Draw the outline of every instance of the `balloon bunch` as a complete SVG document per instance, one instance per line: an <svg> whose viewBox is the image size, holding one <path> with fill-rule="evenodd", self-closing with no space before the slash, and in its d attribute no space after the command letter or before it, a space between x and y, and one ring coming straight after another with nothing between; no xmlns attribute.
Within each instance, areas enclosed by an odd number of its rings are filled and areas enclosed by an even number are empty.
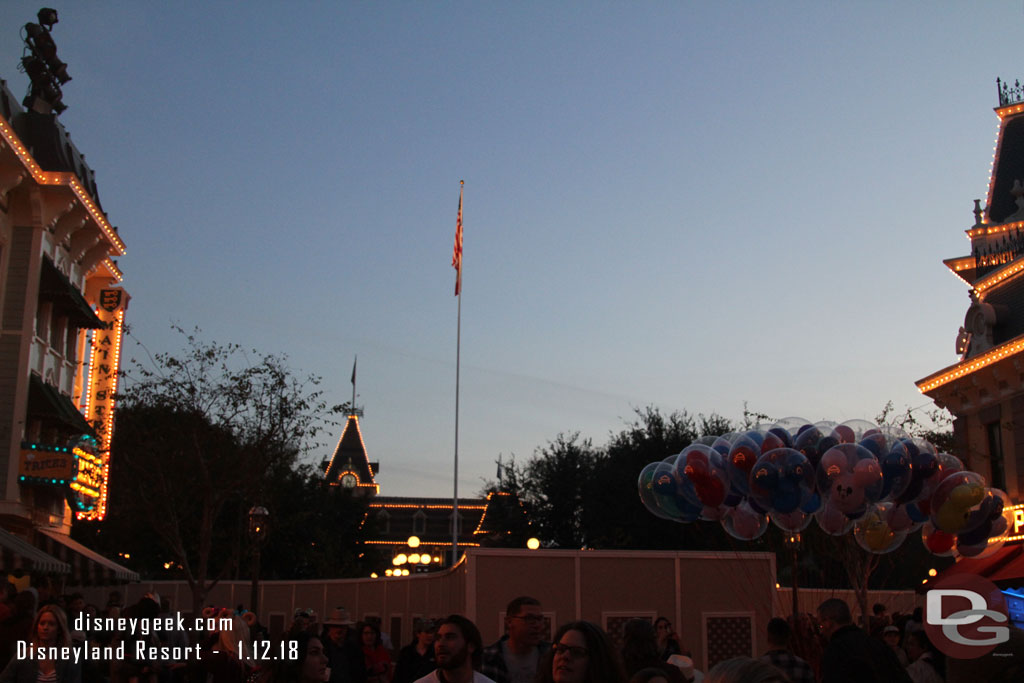
<svg viewBox="0 0 1024 683"><path fill-rule="evenodd" d="M898 428L880 427L864 420L810 423L800 418L790 418L748 431L702 437L679 453L643 467L637 484L642 503L653 515L677 522L718 521L733 538L752 541L764 534L770 522L791 534L803 530L814 521L826 533L837 537L852 531L859 546L878 555L896 550L910 534L920 529L924 546L935 555L989 556L1003 546L1010 528L1004 512L1010 501L1004 492L987 486L983 476L965 469L961 460Z"/></svg>

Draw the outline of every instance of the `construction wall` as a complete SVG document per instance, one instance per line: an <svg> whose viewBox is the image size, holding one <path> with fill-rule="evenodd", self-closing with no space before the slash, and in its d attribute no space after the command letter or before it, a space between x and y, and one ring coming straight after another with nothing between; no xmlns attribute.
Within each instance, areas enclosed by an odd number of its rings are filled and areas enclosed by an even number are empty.
<svg viewBox="0 0 1024 683"><path fill-rule="evenodd" d="M399 578L357 579L260 583L260 619L276 634L284 630L296 608L311 608L322 616L338 605L347 608L354 619L378 616L396 647L412 640L412 620L419 616L435 617L461 612L478 624L486 642L493 642L502 634L505 605L515 596L530 595L541 601L551 635L560 624L579 619L597 622L616 638L628 618L668 616L700 667L731 656L760 654L765 648L763 633L766 622L777 613L774 556L769 553L742 553L471 549L461 563L448 571ZM127 605L151 590L170 598L175 610L190 612L191 594L185 582L147 582L122 587ZM222 582L208 595L207 604L225 606L250 605L250 582ZM103 607L110 588L87 589L87 601Z"/></svg>

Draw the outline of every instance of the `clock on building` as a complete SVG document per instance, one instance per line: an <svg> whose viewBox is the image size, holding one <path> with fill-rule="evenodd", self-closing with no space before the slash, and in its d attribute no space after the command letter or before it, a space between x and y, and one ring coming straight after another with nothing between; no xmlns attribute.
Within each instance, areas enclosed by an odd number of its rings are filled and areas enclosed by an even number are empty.
<svg viewBox="0 0 1024 683"><path fill-rule="evenodd" d="M357 484L357 479L355 475L351 473L345 473L340 480L341 485L345 488L354 488Z"/></svg>

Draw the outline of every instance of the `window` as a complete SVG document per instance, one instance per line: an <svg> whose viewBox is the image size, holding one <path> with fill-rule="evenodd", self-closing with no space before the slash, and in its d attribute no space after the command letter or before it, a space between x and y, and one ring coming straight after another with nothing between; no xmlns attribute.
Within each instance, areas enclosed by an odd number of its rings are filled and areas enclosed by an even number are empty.
<svg viewBox="0 0 1024 683"><path fill-rule="evenodd" d="M66 344L64 354L68 361L75 361L77 358L77 343L78 331L76 327L69 322L66 332Z"/></svg>
<svg viewBox="0 0 1024 683"><path fill-rule="evenodd" d="M67 318L54 312L51 330L50 331L50 338L48 342L52 350L61 356L65 355L64 343L66 334Z"/></svg>
<svg viewBox="0 0 1024 683"><path fill-rule="evenodd" d="M425 512L421 509L414 514L413 521L413 534L424 534L426 531L426 525L427 517Z"/></svg>
<svg viewBox="0 0 1024 683"><path fill-rule="evenodd" d="M463 521L463 516L459 513L456 523L456 528L454 532L457 535L461 535L462 531ZM452 520L454 513L449 515L449 533L453 533L453 525Z"/></svg>
<svg viewBox="0 0 1024 683"><path fill-rule="evenodd" d="M985 424L991 475L991 480L990 485L995 488L1005 490L1005 471L1004 458L1002 446L1001 427L1001 422L997 421Z"/></svg>
<svg viewBox="0 0 1024 683"><path fill-rule="evenodd" d="M49 301L43 302L41 301L38 307L36 321L36 336L44 340L49 340L49 336L51 324L52 310L52 305Z"/></svg>
<svg viewBox="0 0 1024 683"><path fill-rule="evenodd" d="M390 516L386 510L381 509L376 516L377 521L380 528L380 532L385 534L390 533Z"/></svg>

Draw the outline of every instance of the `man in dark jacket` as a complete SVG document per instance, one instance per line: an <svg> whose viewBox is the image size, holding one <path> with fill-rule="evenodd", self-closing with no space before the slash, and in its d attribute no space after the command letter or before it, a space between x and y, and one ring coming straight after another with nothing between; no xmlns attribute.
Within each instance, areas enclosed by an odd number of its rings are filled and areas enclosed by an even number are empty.
<svg viewBox="0 0 1024 683"><path fill-rule="evenodd" d="M894 652L883 641L871 637L860 628L853 624L849 607L844 600L833 598L823 602L818 608L818 617L822 633L828 640L821 662L821 683L911 683L911 679L899 662Z"/></svg>

